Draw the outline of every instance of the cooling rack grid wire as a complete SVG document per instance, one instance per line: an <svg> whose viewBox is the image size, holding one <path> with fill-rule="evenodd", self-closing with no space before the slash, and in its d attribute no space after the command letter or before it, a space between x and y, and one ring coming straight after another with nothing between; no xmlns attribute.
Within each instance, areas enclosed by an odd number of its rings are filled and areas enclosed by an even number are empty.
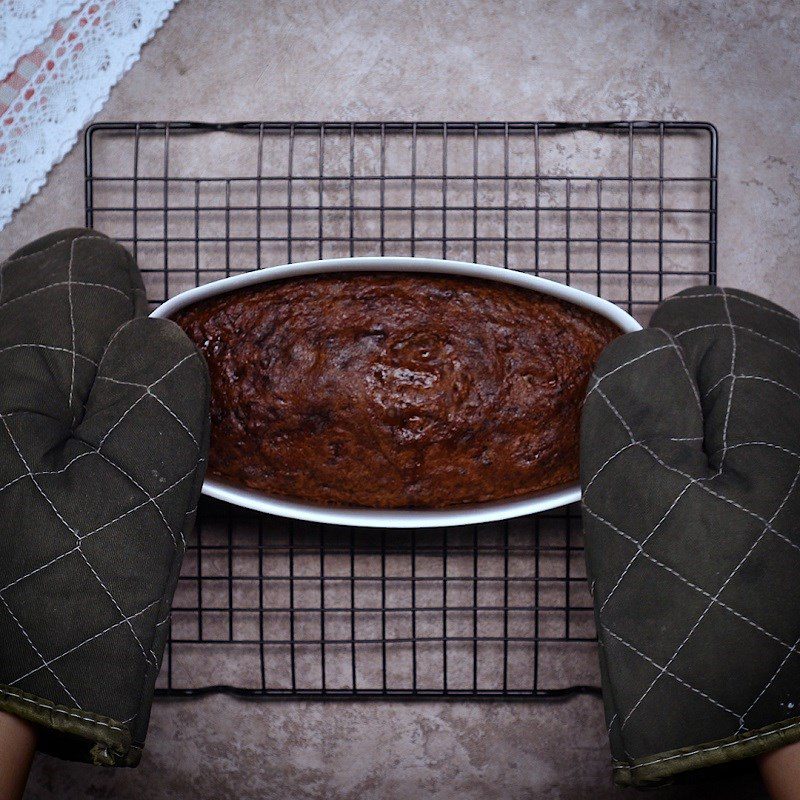
<svg viewBox="0 0 800 800"><path fill-rule="evenodd" d="M404 255L472 261L528 271L603 296L645 322L660 299L688 286L716 283L717 135L713 125L700 122L386 122L250 122L217 124L184 122L105 122L88 127L85 138L85 222L117 238L135 253L153 306L183 290L233 274L283 263L342 256ZM259 514L203 498L175 597L171 630L157 694L175 696L221 691L264 697L533 698L596 690L595 632L585 572L578 506L495 524L416 531L353 529L298 522Z"/></svg>

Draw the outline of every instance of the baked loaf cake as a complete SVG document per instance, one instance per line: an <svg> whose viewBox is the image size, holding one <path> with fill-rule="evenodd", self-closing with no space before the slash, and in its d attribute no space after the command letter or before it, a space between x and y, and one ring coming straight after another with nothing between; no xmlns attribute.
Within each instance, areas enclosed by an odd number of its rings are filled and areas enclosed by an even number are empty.
<svg viewBox="0 0 800 800"><path fill-rule="evenodd" d="M391 273L338 273L269 283L215 297L181 311L175 319L204 354L210 370L212 431L209 470L215 477L275 495L328 505L386 508L437 508L511 498L578 480L579 413L589 377L599 353L621 330L600 315L530 290L466 277Z"/></svg>

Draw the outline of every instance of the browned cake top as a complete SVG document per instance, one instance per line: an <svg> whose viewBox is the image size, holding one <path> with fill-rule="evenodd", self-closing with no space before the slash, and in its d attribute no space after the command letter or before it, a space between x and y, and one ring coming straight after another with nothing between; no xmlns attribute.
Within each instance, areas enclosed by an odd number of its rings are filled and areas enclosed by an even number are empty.
<svg viewBox="0 0 800 800"><path fill-rule="evenodd" d="M434 508L508 498L575 481L578 476L578 435L580 408L591 370L602 348L621 331L601 315L529 290L472 278L394 273L355 273L311 276L236 291L197 304L179 313L176 319L207 358L212 385L210 474L271 494L331 505Z"/></svg>

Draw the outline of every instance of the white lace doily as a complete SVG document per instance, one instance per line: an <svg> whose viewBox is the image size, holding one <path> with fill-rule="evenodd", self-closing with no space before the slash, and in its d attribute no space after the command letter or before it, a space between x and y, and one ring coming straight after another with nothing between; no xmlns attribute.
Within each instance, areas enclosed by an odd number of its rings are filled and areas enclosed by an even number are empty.
<svg viewBox="0 0 800 800"><path fill-rule="evenodd" d="M44 41L51 32L56 22L74 13L82 4L82 0L0 0L0 80L5 79L12 70L18 60Z"/></svg>
<svg viewBox="0 0 800 800"><path fill-rule="evenodd" d="M105 103L112 87L138 59L141 48L164 22L177 0L91 0L79 4L78 10L56 23L50 18L45 26L45 40L34 41L34 49L16 60L14 69L0 84L0 230L7 224L13 211L35 194L42 186L50 169L63 158L76 142L78 134ZM22 44L3 40L0 56L17 52L37 38L30 32L45 24L37 22L74 4L58 0L0 0L0 32L25 31ZM24 25L26 12L31 24Z"/></svg>

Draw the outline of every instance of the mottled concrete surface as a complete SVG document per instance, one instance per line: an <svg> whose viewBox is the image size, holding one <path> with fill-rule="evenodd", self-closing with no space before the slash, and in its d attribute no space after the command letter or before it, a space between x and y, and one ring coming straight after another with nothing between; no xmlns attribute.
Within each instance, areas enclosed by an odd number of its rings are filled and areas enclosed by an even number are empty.
<svg viewBox="0 0 800 800"><path fill-rule="evenodd" d="M114 90L99 119L553 119L666 118L711 120L721 135L719 282L754 290L800 313L800 199L800 58L800 11L794 2L479 2L215 2L183 1L128 75ZM155 704L146 757L138 771L111 772L39 758L29 787L29 798L106 797L248 797L404 798L410 796L476 798L613 798L600 702L590 697L552 704L257 703L214 697L203 700ZM47 185L0 234L0 255L51 228L82 223L82 153L76 148L53 172ZM715 788L662 790L652 797L762 797L756 779L748 776L725 780Z"/></svg>

